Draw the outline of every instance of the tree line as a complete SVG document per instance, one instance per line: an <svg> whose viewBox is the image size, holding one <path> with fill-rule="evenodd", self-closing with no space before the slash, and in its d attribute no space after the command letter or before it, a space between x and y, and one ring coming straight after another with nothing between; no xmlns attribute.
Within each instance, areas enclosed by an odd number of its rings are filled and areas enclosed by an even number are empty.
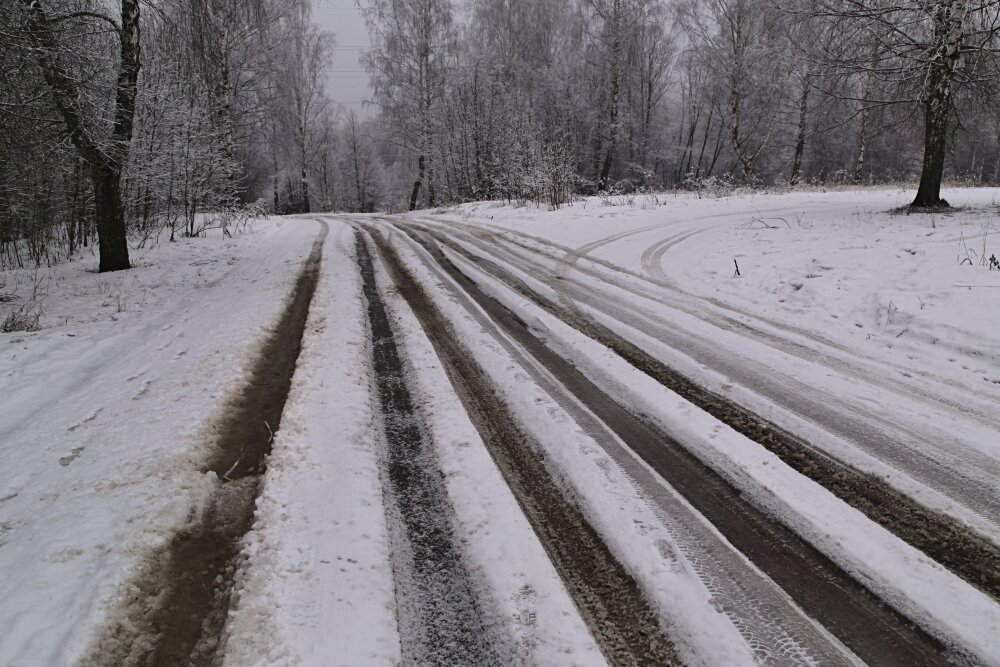
<svg viewBox="0 0 1000 667"><path fill-rule="evenodd" d="M957 0L471 0L362 0L374 44L366 60L379 113L370 130L385 137L387 164L408 178L393 185L394 205L411 208L472 199L499 198L544 201L557 205L572 194L700 186L707 181L755 184L818 182L866 183L920 179L914 206L941 207L940 185L945 174L974 183L1000 183L1000 99L997 94L1000 3Z"/></svg>
<svg viewBox="0 0 1000 667"><path fill-rule="evenodd" d="M373 92L368 114L345 113L324 88L324 70L332 61L334 37L314 26L306 0L7 0L0 14L0 266L56 260L99 242L102 271L128 267L128 248L160 233L198 235L206 225L223 225L246 209L288 212L402 210L490 198L559 206L578 194L740 185L919 181L913 206L940 207L943 178L1000 185L1000 0L359 0L373 44L363 57Z"/></svg>
<svg viewBox="0 0 1000 667"><path fill-rule="evenodd" d="M312 195L308 187L319 143L316 138L331 131L330 106L323 87L323 70L329 61L334 38L313 25L306 0L7 0L0 15L0 267L55 261L98 242L101 272L129 268L129 240L138 245L169 227L171 237L201 234L208 225L226 225L248 204L262 199L277 210L310 210Z"/></svg>

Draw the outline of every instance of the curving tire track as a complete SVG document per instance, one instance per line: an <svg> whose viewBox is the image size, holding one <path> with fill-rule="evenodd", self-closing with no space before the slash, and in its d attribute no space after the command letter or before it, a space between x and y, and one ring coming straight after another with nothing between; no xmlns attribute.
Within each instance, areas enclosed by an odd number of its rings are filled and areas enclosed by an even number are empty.
<svg viewBox="0 0 1000 667"><path fill-rule="evenodd" d="M1000 574L994 564L1000 561L1000 546L970 531L948 516L932 511L892 487L882 478L864 473L819 450L795 435L742 407L730 399L706 389L600 323L580 312L549 301L500 266L471 252L442 235L432 232L434 238L586 335L601 342L653 378L738 431L763 445L796 470L826 487L841 499L996 599L1000 599ZM670 341L680 349L697 356L701 342L686 338L679 339L671 333L667 323L654 321L647 315L640 318L636 313L610 300L598 299L592 290L579 289L567 281L561 286L575 303L587 304L620 320L628 322L651 336ZM892 456L899 456L900 468L912 470L919 465L923 476L939 483L943 476L941 465L933 460L922 461L911 453L904 458L891 451ZM807 406L806 414L822 420L827 414L825 405L799 395L798 404ZM722 369L730 376L751 384L758 380L733 362ZM883 447L891 444L883 433L861 431L860 437ZM974 497L977 488L963 478L954 478L953 484L961 488L967 497ZM995 489L979 486L980 492L988 497ZM858 439L860 424L854 424L850 434ZM784 394L779 385L773 391L779 400ZM980 504L977 509L988 513L990 505ZM907 449L897 445L903 454ZM842 430L846 425L835 423Z"/></svg>
<svg viewBox="0 0 1000 667"><path fill-rule="evenodd" d="M485 228L453 220L416 217L422 222L436 227L441 225L463 232L470 241L488 247L487 252L509 253L515 263L533 264L538 275L543 276L552 271L546 265L537 263L540 257L558 262L567 257L566 266L560 266L555 275L563 281L575 270L624 291L699 318L724 330L733 330L802 360L819 360L840 373L894 391L902 391L931 406L942 406L990 427L1000 429L1000 418L995 411L983 407L979 395L969 387L949 379L913 369L913 374L953 388L965 394L968 401L956 401L920 385L869 371L857 365L852 359L863 359L878 367L883 363L858 349L849 349L812 331L765 317L714 298L705 298L686 292L669 282L658 281L643 273L633 271L589 254L584 258L593 266L579 265L583 256L564 246L532 235L499 228Z"/></svg>
<svg viewBox="0 0 1000 667"><path fill-rule="evenodd" d="M559 302L567 315L580 315L579 306L586 306L643 334L665 343L790 411L853 443L861 449L951 499L985 524L1000 532L1000 496L994 483L998 463L967 446L944 439L928 439L927 434L857 401L846 401L844 396L830 394L757 362L725 355L701 337L694 337L649 309L622 305L628 302L623 294L638 294L656 304L662 303L705 321L712 322L711 316L692 307L679 307L662 295L655 298L611 282L606 290L565 278L547 283L560 295ZM475 248L478 261L488 257L495 257L532 275L546 276L546 265L536 260L537 252L516 253L474 236L466 239ZM873 385L896 391L901 383L878 378L804 347L790 350L781 348L805 360L829 364L831 368ZM962 415L980 417L990 426L996 418L963 408ZM913 392L914 398L928 400L928 406L935 405L928 392ZM748 327L745 323L726 327L722 327L744 333ZM922 442L924 447L914 448L910 442ZM578 271L589 273L587 267L577 267ZM465 247L455 246L459 251L468 252ZM951 409L952 401L943 404ZM990 539L982 534L977 539Z"/></svg>
<svg viewBox="0 0 1000 667"><path fill-rule="evenodd" d="M753 555L752 560L811 617L816 619L854 653L870 664L946 664L948 660L941 647L801 539L756 508L706 466L656 428L636 417L589 381L580 371L541 342L518 317L483 292L430 243L422 244L442 272L458 285L464 298L471 301L549 373L606 427L708 519L741 553ZM853 660L820 634L794 619L776 587L770 593L754 586L754 577L743 570L728 581L727 598L749 600L757 609L740 620L751 624L743 630L763 642L762 662L816 661L826 664ZM661 503L661 509L677 522L678 506L668 504L662 484L648 474L643 482L647 494ZM716 572L715 582L726 576L729 565L721 552L710 548L699 564L704 572ZM622 463L638 483L642 466L628 461L629 453L611 450L609 454ZM781 633L786 633L788 653L781 654ZM691 530L681 519L681 529Z"/></svg>

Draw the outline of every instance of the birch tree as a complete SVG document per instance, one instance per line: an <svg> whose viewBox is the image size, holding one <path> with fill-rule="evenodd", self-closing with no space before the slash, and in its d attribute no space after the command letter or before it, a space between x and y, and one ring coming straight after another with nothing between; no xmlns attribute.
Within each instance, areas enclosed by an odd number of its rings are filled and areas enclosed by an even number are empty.
<svg viewBox="0 0 1000 667"><path fill-rule="evenodd" d="M415 209L422 189L426 189L426 202L429 207L436 204L433 151L435 137L434 126L436 106L445 94L447 77L452 63L455 36L451 3L447 0L371 0L363 7L374 47L366 54L366 62L377 101L395 129L395 138L416 156L416 173L409 199L410 210Z"/></svg>
<svg viewBox="0 0 1000 667"><path fill-rule="evenodd" d="M955 116L956 90L991 86L999 74L997 57L1000 52L1000 5L994 2L973 3L968 0L934 0L930 2L915 0L821 0L809 17L828 23L844 37L845 48L827 51L824 65L841 71L861 73L870 78L868 88L878 83L883 104L918 105L923 115L923 153L918 190L911 206L920 208L948 206L940 193L945 168L949 125Z"/></svg>

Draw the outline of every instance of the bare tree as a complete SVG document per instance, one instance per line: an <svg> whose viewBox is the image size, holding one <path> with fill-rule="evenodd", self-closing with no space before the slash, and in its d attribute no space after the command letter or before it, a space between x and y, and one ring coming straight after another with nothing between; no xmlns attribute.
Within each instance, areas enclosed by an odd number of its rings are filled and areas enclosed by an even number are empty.
<svg viewBox="0 0 1000 667"><path fill-rule="evenodd" d="M314 159L318 156L323 127L323 120L330 112L323 84L324 69L331 59L331 50L334 43L333 35L323 32L310 24L304 11L296 11L289 19L282 63L275 83L280 112L284 117L284 125L290 132L294 149L293 160L297 167L303 212L311 212L309 181L309 172Z"/></svg>
<svg viewBox="0 0 1000 667"><path fill-rule="evenodd" d="M50 13L40 0L20 0L26 16L25 31L33 46L36 58L73 146L90 167L93 184L100 249L100 272L122 270L130 267L121 189L132 133L140 63L139 0L121 0L121 22L103 13L87 10ZM60 39L61 32L55 26L68 22L88 22L110 27L118 46L117 62L108 65L116 72L111 119L100 111L107 106L91 99L85 83L76 76L69 60L73 57L73 49Z"/></svg>
<svg viewBox="0 0 1000 667"><path fill-rule="evenodd" d="M445 92L454 40L452 9L450 0L370 0L364 8L373 46L366 59L377 101L398 130L397 139L407 148L415 153L417 158L417 175L413 183L409 201L410 210L416 208L422 187L426 178L426 202L429 207L436 203L433 156L435 109Z"/></svg>
<svg viewBox="0 0 1000 667"><path fill-rule="evenodd" d="M947 153L948 129L955 112L956 88L980 88L992 86L998 75L998 37L1000 33L1000 7L995 2L974 4L965 0L935 0L931 2L905 0L862 3L855 0L821 0L809 14L810 19L829 23L843 38L840 45L825 52L824 65L842 72L862 73L866 80L861 102L866 115L862 116L862 128L867 131L867 109L874 104L919 104L924 119L923 150L920 182L912 207L948 206L940 195ZM859 161L862 165L865 155L863 147L858 148ZM880 99L872 99L877 84Z"/></svg>

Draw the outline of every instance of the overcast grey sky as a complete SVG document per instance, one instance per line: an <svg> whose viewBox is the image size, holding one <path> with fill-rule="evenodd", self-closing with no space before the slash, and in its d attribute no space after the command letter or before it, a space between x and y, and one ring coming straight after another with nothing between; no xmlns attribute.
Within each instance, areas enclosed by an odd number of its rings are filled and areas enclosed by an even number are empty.
<svg viewBox="0 0 1000 667"><path fill-rule="evenodd" d="M327 73L327 92L335 104L342 104L345 110L357 110L359 114L370 115L375 111L373 106L366 107L360 103L371 96L367 75L363 67L358 61L362 51L370 45L367 29L362 16L353 0L312 0L314 21L323 29L335 34L337 43L333 61Z"/></svg>

